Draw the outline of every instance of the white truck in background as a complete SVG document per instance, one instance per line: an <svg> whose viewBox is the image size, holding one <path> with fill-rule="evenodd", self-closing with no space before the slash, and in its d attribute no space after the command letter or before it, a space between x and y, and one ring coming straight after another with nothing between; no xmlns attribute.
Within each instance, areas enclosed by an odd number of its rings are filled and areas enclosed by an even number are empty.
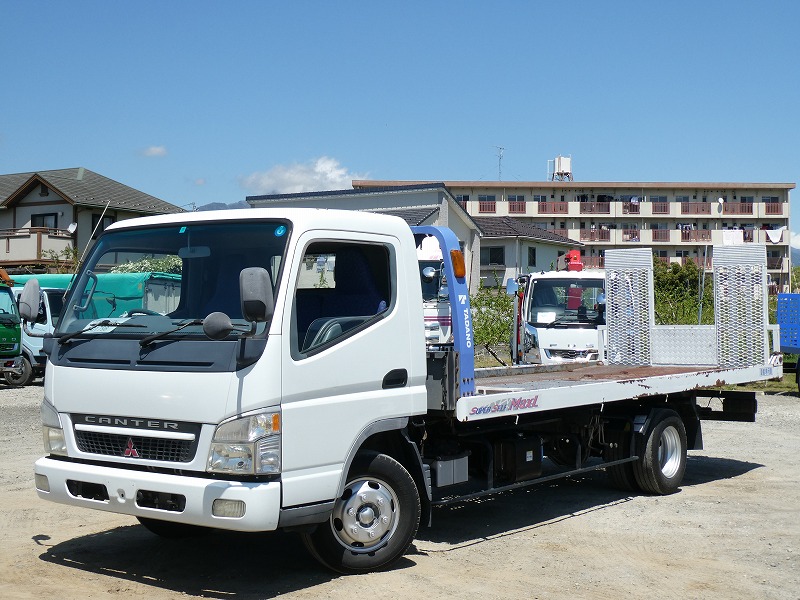
<svg viewBox="0 0 800 600"><path fill-rule="evenodd" d="M515 297L515 316L511 339L511 355L513 364L531 364L554 365L594 361L598 361L601 343L598 337L598 326L605 325L605 270L583 270L579 251L573 250L559 258L558 270L518 276L510 285L509 290Z"/></svg>
<svg viewBox="0 0 800 600"><path fill-rule="evenodd" d="M557 373L526 366L481 373L474 370L472 318L464 263L455 234L447 228L409 227L400 218L360 212L310 209L254 209L187 213L126 220L110 225L95 242L71 287L55 331L43 339L48 361L41 409L45 455L35 463L35 486L40 499L131 516L157 535L178 536L204 528L259 532L279 529L298 532L313 557L342 574L387 568L407 551L421 523L430 524L434 508L594 469L605 469L618 487L643 493L669 494L679 489L687 464L687 450L702 448L702 419L755 420L756 399L702 388L782 377L782 362L767 346L766 248L746 248L752 255L715 254L717 325L683 330L653 325L652 258L649 249L606 252L607 364L583 364ZM164 312L131 305L114 317L95 317L89 313L102 271L147 257L180 264L178 303ZM426 340L417 246L425 235L438 239L452 315L451 341ZM37 318L40 295L36 280L27 283L18 302L25 326ZM321 255L334 267L324 288L308 276ZM696 400L707 393L724 397L721 411ZM675 353L672 348L689 346L692 352Z"/></svg>

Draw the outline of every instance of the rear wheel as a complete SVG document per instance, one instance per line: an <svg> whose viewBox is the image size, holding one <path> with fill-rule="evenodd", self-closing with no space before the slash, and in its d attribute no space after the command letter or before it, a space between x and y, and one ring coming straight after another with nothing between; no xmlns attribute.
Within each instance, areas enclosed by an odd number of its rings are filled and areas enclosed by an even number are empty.
<svg viewBox="0 0 800 600"><path fill-rule="evenodd" d="M18 374L10 372L4 373L4 378L7 384L14 386L26 386L33 378L33 370L30 361L23 354L22 359L22 373Z"/></svg>
<svg viewBox="0 0 800 600"><path fill-rule="evenodd" d="M642 491L663 495L674 493L678 489L685 471L687 456L687 439L683 422L675 411L665 409L653 412L642 453L638 461L633 463L635 479Z"/></svg>
<svg viewBox="0 0 800 600"><path fill-rule="evenodd" d="M403 555L410 545L418 529L421 511L420 498L416 485L408 471L397 461L384 454L369 453L360 455L354 463L341 496L336 500L332 514L328 521L319 525L314 532L303 535L303 540L310 553L323 564L336 571L347 574L367 572L386 567Z"/></svg>

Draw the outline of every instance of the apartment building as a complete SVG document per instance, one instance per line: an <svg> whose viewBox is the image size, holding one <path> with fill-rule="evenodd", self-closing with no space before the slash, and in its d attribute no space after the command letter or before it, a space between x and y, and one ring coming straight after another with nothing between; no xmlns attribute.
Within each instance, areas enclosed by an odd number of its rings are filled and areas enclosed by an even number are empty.
<svg viewBox="0 0 800 600"><path fill-rule="evenodd" d="M444 185L469 214L476 217L503 216L515 217L564 237L583 242L581 252L588 267L602 267L606 249L649 246L657 256L668 262L694 261L710 270L713 245L763 243L767 249L767 267L773 293L789 291L790 255L790 191L795 188L795 183L704 183L548 181L540 182L468 181L444 181ZM427 182L358 180L352 182L355 189L368 189Z"/></svg>

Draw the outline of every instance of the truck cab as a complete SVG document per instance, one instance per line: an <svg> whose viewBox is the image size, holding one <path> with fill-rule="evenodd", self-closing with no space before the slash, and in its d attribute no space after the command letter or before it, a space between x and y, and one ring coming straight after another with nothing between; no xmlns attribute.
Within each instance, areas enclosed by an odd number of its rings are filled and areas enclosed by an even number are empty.
<svg viewBox="0 0 800 600"><path fill-rule="evenodd" d="M16 376L22 371L20 318L12 290L9 286L0 283L0 371L8 381L9 377Z"/></svg>
<svg viewBox="0 0 800 600"><path fill-rule="evenodd" d="M605 273L601 270L564 270L530 274L519 279L525 288L519 308L519 323L522 328L518 352L520 362L546 365L593 361L599 359L598 326L605 324Z"/></svg>

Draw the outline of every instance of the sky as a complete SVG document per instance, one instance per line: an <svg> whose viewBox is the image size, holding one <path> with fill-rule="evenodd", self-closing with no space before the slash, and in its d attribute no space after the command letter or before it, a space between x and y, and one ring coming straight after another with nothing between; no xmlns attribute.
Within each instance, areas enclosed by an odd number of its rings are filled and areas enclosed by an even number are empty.
<svg viewBox="0 0 800 600"><path fill-rule="evenodd" d="M799 182L800 176L800 3L795 0L546 1L308 1L278 2L140 1L135 2L0 0L0 76L0 174L82 166L186 209L214 202L237 203L248 195L351 188L352 179L545 181L548 159L571 155L575 181ZM791 213L792 245L800 248L800 192L795 190Z"/></svg>

